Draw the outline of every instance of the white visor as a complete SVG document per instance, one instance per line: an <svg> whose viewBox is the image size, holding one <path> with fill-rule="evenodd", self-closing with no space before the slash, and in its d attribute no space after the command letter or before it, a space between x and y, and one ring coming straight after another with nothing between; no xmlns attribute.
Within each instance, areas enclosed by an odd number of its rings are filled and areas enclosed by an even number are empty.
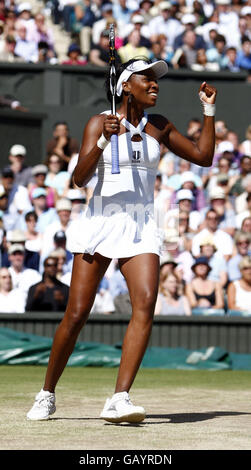
<svg viewBox="0 0 251 470"><path fill-rule="evenodd" d="M167 64L164 60L160 60L153 63L148 63L143 60L139 60L134 62L127 67L121 74L118 80L116 90L116 95L121 96L123 90L122 85L122 83L128 81L131 75L134 73L140 72L149 69L153 69L157 79L167 74L168 69L168 65Z"/></svg>

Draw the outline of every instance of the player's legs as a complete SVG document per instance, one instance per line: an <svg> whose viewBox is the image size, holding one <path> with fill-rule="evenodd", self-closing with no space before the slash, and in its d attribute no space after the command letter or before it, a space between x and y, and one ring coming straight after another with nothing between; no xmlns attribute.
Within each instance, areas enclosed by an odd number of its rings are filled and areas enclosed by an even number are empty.
<svg viewBox="0 0 251 470"><path fill-rule="evenodd" d="M43 389L46 391L54 392L57 383L75 346L76 341L81 329L87 320L94 301L98 286L109 265L111 260L96 253L93 256L80 254L75 254L74 258L71 283L68 302L65 314L56 332L53 343L48 366Z"/></svg>
<svg viewBox="0 0 251 470"><path fill-rule="evenodd" d="M159 257L151 253L143 254L127 259L120 260L120 269L127 282L132 306L132 315L123 341L121 361L116 385L115 392L129 391L136 375L145 352L151 332L159 281Z"/></svg>

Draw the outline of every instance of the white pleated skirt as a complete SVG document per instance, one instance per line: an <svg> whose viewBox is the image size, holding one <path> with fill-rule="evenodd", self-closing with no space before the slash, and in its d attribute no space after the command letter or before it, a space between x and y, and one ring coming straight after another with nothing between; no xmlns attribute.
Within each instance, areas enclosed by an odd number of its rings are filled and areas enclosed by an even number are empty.
<svg viewBox="0 0 251 470"><path fill-rule="evenodd" d="M152 216L145 217L145 220L141 221L134 220L132 216L126 212L118 212L108 216L100 215L91 215L87 213L83 213L80 218L72 222L71 226L68 231L67 240L68 249L73 253L87 253L92 255L96 252L107 258L117 259L130 257L144 253L154 253L160 256L161 250L162 239L156 223Z"/></svg>

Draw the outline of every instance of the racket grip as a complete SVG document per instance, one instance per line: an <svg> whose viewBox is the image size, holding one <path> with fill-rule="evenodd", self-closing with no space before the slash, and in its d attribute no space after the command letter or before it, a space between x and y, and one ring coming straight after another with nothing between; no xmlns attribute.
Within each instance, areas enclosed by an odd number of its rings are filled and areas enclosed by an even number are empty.
<svg viewBox="0 0 251 470"><path fill-rule="evenodd" d="M118 141L118 136L117 134L113 134L111 137L111 145L112 163L112 168L111 173L114 174L118 174L120 173L119 164L119 160Z"/></svg>

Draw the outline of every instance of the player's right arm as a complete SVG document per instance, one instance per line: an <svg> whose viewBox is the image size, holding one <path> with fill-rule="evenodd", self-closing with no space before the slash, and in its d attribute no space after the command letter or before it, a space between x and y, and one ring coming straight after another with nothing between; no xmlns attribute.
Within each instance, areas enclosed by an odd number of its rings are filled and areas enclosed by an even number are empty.
<svg viewBox="0 0 251 470"><path fill-rule="evenodd" d="M111 114L107 115L101 114L92 117L88 122L84 130L79 155L78 162L73 173L73 180L76 185L80 187L85 186L94 174L96 170L99 159L103 151L97 144L102 134L107 143L110 141L111 135L115 133L118 134L120 130L120 121L122 120L123 116L118 117Z"/></svg>

